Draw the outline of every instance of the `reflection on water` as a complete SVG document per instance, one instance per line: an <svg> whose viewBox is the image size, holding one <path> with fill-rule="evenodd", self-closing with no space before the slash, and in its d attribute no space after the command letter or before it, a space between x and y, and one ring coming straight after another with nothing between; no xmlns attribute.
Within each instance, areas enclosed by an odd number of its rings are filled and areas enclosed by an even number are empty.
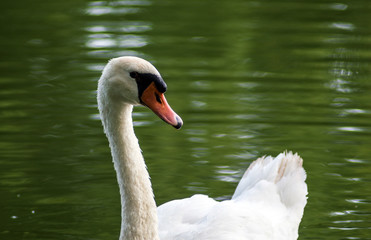
<svg viewBox="0 0 371 240"><path fill-rule="evenodd" d="M85 44L89 48L109 48L113 47L128 48L142 47L146 45L147 45L147 43L143 37L141 37L133 35L129 35L122 37L115 37L111 35L107 34L93 34L88 37L92 39Z"/></svg>
<svg viewBox="0 0 371 240"><path fill-rule="evenodd" d="M123 55L136 55L152 61L162 74L169 87L167 94L168 101L184 120L185 126L176 132L143 107L136 108L133 116L138 137L146 159L158 204L197 193L203 193L220 200L230 197L240 177L251 161L265 154L274 155L287 149L299 152L303 157L308 175L309 197L300 231L300 239L322 239L325 235L336 239L368 239L370 235L370 147L371 142L370 73L370 4L366 0L354 2L262 1L127 1L74 1L29 3L25 1L6 2L0 12L0 20L2 53L0 57L0 122L0 239L116 239L119 233L120 213L118 190L107 143L97 114L95 94L97 80L108 59Z"/></svg>
<svg viewBox="0 0 371 240"><path fill-rule="evenodd" d="M140 55L135 49L141 48L147 46L149 43L147 32L152 30L152 24L147 21L122 19L125 15L141 14L143 7L147 7L151 5L151 1L116 1L112 2L100 1L95 1L88 4L85 13L90 16L92 20L87 22L87 26L83 29L89 34L86 34L85 46L88 50L87 53L90 57L103 59L102 61L98 66L93 64L88 66L88 69L93 70L101 70L105 64L105 61L110 58L126 55ZM109 17L108 19L104 16L118 17L118 21L112 21Z"/></svg>
<svg viewBox="0 0 371 240"><path fill-rule="evenodd" d="M133 1L116 1L112 2L100 1L93 1L89 3L87 8L86 9L86 13L89 15L97 16L106 15L118 15L122 16L126 14L132 14L139 13L141 9L140 10L140 6L146 6L151 5L151 1L146 1L137 0Z"/></svg>

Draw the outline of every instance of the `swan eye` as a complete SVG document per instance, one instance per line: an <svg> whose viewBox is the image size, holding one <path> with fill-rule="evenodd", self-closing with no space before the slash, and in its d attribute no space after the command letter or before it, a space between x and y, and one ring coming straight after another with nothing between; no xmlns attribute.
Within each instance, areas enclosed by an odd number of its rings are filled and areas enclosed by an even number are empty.
<svg viewBox="0 0 371 240"><path fill-rule="evenodd" d="M130 72L130 77L134 78L135 80L139 75L139 73L134 71L132 72Z"/></svg>

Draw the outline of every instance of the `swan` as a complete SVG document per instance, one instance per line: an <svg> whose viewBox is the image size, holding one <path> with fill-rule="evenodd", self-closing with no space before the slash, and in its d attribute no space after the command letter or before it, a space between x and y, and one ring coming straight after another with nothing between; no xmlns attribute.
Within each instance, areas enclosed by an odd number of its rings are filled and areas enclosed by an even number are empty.
<svg viewBox="0 0 371 240"><path fill-rule="evenodd" d="M181 118L171 109L164 96L167 86L160 74L152 64L142 58L127 56L111 59L106 65L98 82L97 98L100 115L104 131L107 136L117 177L121 199L121 225L120 240L147 240L168 239L174 240L229 239L234 240L242 239L257 240L262 239L286 240L297 239L299 226L307 199L306 173L302 166L302 160L299 155L286 151L274 158L269 156L259 158L251 164L242 177L231 199L219 202L205 195L197 194L189 198L167 202L157 208L149 176L133 126L132 117L133 105L143 105L148 107L164 121L177 129L181 127L183 123Z"/></svg>

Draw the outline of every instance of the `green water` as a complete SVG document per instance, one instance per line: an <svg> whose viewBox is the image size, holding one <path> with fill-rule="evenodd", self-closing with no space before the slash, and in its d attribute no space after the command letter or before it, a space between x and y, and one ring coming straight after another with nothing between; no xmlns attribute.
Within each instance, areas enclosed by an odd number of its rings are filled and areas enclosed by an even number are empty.
<svg viewBox="0 0 371 240"><path fill-rule="evenodd" d="M3 1L0 12L0 239L10 240L27 239L118 239L120 224L120 208L118 189L107 143L97 114L95 91L100 72L109 58L124 55L136 55L150 60L158 68L168 85L167 99L174 109L184 120L184 126L179 132L165 124L144 107L136 108L134 115L136 130L151 176L157 204L202 192L219 200L230 197L240 177L251 161L263 155L276 155L286 149L298 152L303 158L308 177L309 199L300 228L300 239L371 239L371 26L371 4L370 0L344 1L285 1L281 0L185 1L147 0L99 1L67 0L61 1Z"/></svg>

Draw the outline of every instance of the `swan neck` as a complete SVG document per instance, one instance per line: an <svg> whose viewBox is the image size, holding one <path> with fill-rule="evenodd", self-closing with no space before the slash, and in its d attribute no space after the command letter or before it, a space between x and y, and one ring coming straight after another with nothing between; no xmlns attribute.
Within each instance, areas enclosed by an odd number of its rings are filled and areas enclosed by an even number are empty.
<svg viewBox="0 0 371 240"><path fill-rule="evenodd" d="M120 240L127 239L159 239L158 234L158 230L157 211L152 189L149 175L140 149L139 144L134 132L132 118L132 112L133 106L129 104L119 105L110 104L109 108L105 108L101 103L99 107L101 112L102 120L107 137L109 141L113 159L114 166L117 174L117 178L120 190L122 211L122 218Z"/></svg>

